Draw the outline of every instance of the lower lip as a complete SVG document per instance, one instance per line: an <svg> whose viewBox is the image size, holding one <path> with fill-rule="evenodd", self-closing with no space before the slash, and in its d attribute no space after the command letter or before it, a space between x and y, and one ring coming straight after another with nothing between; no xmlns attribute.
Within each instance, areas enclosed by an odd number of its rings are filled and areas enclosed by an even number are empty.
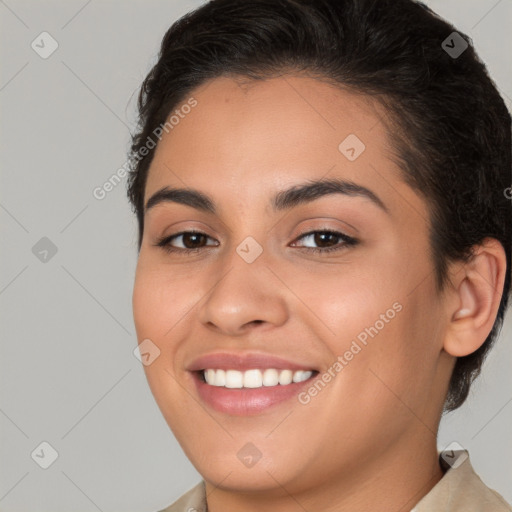
<svg viewBox="0 0 512 512"><path fill-rule="evenodd" d="M202 381L198 372L191 372L198 392L202 400L214 409L220 412L240 416L255 415L271 407L289 400L297 395L303 387L308 386L316 374L303 382L293 383L287 385L265 386L258 388L240 388L232 389L220 386L212 386Z"/></svg>

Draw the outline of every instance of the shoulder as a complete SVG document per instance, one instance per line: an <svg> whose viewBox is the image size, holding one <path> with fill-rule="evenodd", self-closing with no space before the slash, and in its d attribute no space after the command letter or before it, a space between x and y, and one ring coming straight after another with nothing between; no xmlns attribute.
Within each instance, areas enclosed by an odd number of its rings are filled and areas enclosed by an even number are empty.
<svg viewBox="0 0 512 512"><path fill-rule="evenodd" d="M206 497L204 481L203 479L201 482L181 496L180 498L166 508L157 512L206 512Z"/></svg>
<svg viewBox="0 0 512 512"><path fill-rule="evenodd" d="M432 512L442 510L448 512L512 512L512 508L499 493L487 486L473 469L466 449L455 453L451 452L450 457L457 461L446 472L443 477L419 503L410 512ZM442 460L445 453L441 453L440 461ZM447 455L443 460L449 460Z"/></svg>

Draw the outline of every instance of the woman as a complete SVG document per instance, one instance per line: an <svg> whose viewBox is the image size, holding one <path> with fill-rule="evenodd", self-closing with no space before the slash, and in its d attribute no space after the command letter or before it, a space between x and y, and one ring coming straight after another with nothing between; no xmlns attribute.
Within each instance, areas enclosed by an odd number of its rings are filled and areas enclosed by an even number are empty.
<svg viewBox="0 0 512 512"><path fill-rule="evenodd" d="M467 38L420 3L406 0L213 0L176 22L164 36L158 61L144 81L139 98L139 130L133 137L128 194L139 222L139 255L133 295L134 318L149 385L168 425L204 480L165 511L297 510L510 511L511 507L475 474L466 451L457 442L439 454L435 443L441 415L462 405L487 353L498 334L508 302L511 279L511 203L505 192L510 185L510 114Z"/></svg>

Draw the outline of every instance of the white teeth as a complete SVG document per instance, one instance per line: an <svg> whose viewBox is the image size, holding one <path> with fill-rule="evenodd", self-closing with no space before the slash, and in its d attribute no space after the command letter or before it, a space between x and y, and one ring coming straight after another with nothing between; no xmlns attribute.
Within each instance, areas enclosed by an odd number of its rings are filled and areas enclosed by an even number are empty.
<svg viewBox="0 0 512 512"><path fill-rule="evenodd" d="M293 382L301 382L307 380L310 376L311 378L312 372L310 371L299 371L301 370L297 371L293 374Z"/></svg>
<svg viewBox="0 0 512 512"><path fill-rule="evenodd" d="M287 385L291 383L293 379L293 372L290 370L282 370L279 375L279 384L282 385Z"/></svg>
<svg viewBox="0 0 512 512"><path fill-rule="evenodd" d="M308 379L312 376L313 372L300 370L298 371L287 370L267 369L263 371L258 369L251 369L243 372L235 370L207 369L203 373L206 383L210 385L229 388L259 388L265 386L287 385L293 382L302 382Z"/></svg>
<svg viewBox="0 0 512 512"><path fill-rule="evenodd" d="M279 374L278 370L274 369L266 369L263 375L263 385L266 386L276 386L279 382Z"/></svg>
<svg viewBox="0 0 512 512"><path fill-rule="evenodd" d="M216 374L215 370L211 369L209 369L205 371L205 380L210 383L215 383L216 378Z"/></svg>
<svg viewBox="0 0 512 512"><path fill-rule="evenodd" d="M225 387L230 388L242 388L243 386L243 373L235 370L227 370L226 372L225 383Z"/></svg>
<svg viewBox="0 0 512 512"><path fill-rule="evenodd" d="M243 386L247 388L257 388L262 386L263 377L262 376L262 372L258 369L254 369L252 370L248 370L243 373Z"/></svg>
<svg viewBox="0 0 512 512"><path fill-rule="evenodd" d="M219 386L225 386L226 382L226 373L224 370L220 370L214 371L216 370L211 370L214 374L214 381L213 378L210 382L214 383L214 385Z"/></svg>

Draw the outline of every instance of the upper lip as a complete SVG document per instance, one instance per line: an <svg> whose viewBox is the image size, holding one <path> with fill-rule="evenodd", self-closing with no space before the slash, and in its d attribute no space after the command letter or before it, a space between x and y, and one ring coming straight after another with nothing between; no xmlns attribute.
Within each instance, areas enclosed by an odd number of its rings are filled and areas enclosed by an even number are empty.
<svg viewBox="0 0 512 512"><path fill-rule="evenodd" d="M259 368L260 369L289 369L294 371L303 370L317 370L310 364L300 363L268 354L258 353L238 353L216 352L203 355L195 359L186 369L190 371L198 371L208 369L212 369L237 370L242 371Z"/></svg>

